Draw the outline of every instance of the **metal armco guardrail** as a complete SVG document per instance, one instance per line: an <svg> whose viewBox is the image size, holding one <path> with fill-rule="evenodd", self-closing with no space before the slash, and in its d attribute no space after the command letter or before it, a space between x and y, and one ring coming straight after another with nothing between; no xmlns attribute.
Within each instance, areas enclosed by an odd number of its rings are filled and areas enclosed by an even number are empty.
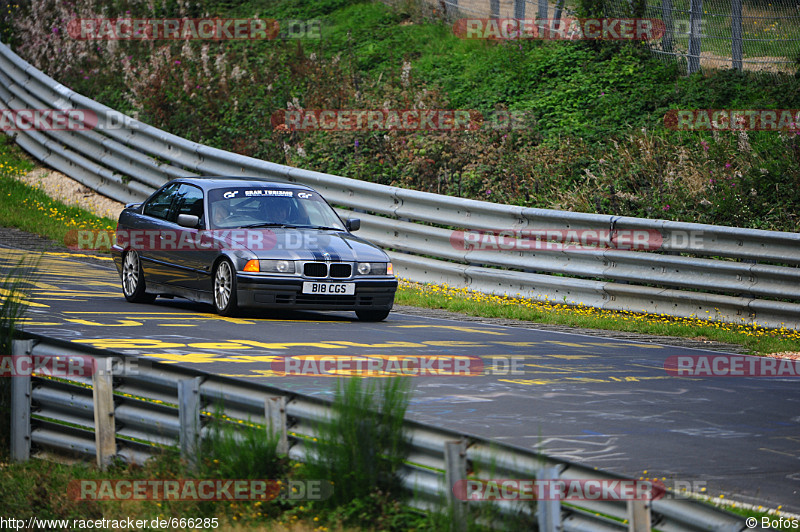
<svg viewBox="0 0 800 532"><path fill-rule="evenodd" d="M120 201L140 202L170 178L193 175L237 175L298 182L315 187L345 215L356 209L362 221L362 235L389 250L399 276L415 281L434 282L500 295L516 295L574 305L581 304L604 309L654 313L787 328L800 327L800 234L509 206L392 187L270 163L191 142L132 119L76 93L49 78L0 43L0 102L10 109L86 109L96 114L101 123L115 126L83 130L17 131L16 142L36 158L95 190ZM653 236L658 245L645 251L598 247L522 249L525 238L513 237L510 249L485 249L453 238L465 231L518 232L571 230L619 235L640 231Z"/></svg>
<svg viewBox="0 0 800 532"><path fill-rule="evenodd" d="M97 369L91 377L14 377L12 383L12 416L11 451L13 460L28 460L33 452L96 459L101 468L116 457L132 463L142 463L158 452L161 446L180 446L183 457L194 460L198 442L207 429L202 412L221 404L223 414L232 419L260 425L279 436L279 452L288 452L289 457L302 462L312 452L318 424L332 417L330 403L320 398L286 391L278 387L245 382L203 372L28 334L28 339L14 341L14 356L94 358ZM505 444L406 420L404 428L410 440L410 450L401 472L404 487L411 493L410 505L425 510L453 504L454 520L465 519L468 504L493 504L489 502L463 502L454 497L452 485L465 478L619 480L623 477ZM743 531L743 518L691 499L667 497L651 501L570 501L570 506L561 506L558 501L539 501L534 517L532 504L505 501L499 509L506 512L527 512L543 531L651 531L651 526L663 531Z"/></svg>

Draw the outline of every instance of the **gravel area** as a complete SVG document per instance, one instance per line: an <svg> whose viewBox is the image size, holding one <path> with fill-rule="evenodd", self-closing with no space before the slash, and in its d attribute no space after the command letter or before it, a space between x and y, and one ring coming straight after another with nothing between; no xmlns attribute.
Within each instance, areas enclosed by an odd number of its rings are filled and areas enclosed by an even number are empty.
<svg viewBox="0 0 800 532"><path fill-rule="evenodd" d="M38 168L19 178L20 180L31 186L41 189L50 197L59 200L68 205L78 206L99 216L117 220L124 207L123 203L111 199L96 192L82 184L57 171L44 168Z"/></svg>

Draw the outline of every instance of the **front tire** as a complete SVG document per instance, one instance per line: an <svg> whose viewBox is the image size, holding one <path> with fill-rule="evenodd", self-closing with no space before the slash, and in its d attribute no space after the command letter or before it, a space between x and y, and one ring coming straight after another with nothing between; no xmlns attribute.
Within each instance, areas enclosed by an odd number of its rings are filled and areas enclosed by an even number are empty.
<svg viewBox="0 0 800 532"><path fill-rule="evenodd" d="M213 296L215 311L222 316L235 316L238 312L236 277L235 270L229 260L223 259L218 264L215 270L213 278Z"/></svg>
<svg viewBox="0 0 800 532"><path fill-rule="evenodd" d="M151 303L156 299L156 295L147 293L145 279L138 253L134 250L128 250L123 257L122 272L122 285L123 293L127 301L134 303Z"/></svg>
<svg viewBox="0 0 800 532"><path fill-rule="evenodd" d="M387 318L390 313L390 310L355 310L356 314L359 320L367 322L375 322L382 321Z"/></svg>

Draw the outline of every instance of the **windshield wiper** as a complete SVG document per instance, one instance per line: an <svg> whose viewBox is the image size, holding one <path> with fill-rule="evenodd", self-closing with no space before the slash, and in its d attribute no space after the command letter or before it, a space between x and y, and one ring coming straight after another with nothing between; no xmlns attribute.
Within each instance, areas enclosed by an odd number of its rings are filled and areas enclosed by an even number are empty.
<svg viewBox="0 0 800 532"><path fill-rule="evenodd" d="M307 228L310 229L327 230L338 231L340 232L345 230L342 228L326 226L314 225L302 225L297 227L305 229Z"/></svg>
<svg viewBox="0 0 800 532"><path fill-rule="evenodd" d="M296 228L299 226L295 225L282 223L272 222L266 222L262 223L257 223L240 226L240 228L251 228L268 227L291 228Z"/></svg>

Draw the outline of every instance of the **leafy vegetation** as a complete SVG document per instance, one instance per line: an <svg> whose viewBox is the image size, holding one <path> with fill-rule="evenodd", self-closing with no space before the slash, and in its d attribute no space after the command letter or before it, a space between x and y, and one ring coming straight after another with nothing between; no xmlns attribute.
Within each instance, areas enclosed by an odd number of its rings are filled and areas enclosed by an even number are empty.
<svg viewBox="0 0 800 532"><path fill-rule="evenodd" d="M398 469L405 458L408 443L402 427L410 395L410 380L399 378L369 379L350 378L339 381L333 404L333 417L317 425L318 436L308 468L316 478L327 478L336 479L334 494L330 501L331 505L343 505L357 499L366 499L373 495L375 503L381 500L402 500L398 474Z"/></svg>
<svg viewBox="0 0 800 532"><path fill-rule="evenodd" d="M18 43L17 51L69 87L175 134L250 156L369 181L508 204L790 231L800 230L796 207L800 202L800 131L735 133L674 131L664 126L665 113L675 109L800 109L800 78L787 75L720 70L684 77L677 65L658 61L640 44L584 42L488 41L459 39L433 6L415 0L390 6L349 0L260 2L256 0L220 1L198 7L170 1L155 8L156 16L251 16L322 21L322 39L281 38L269 41L191 42L76 41L67 36L62 21L73 16L93 16L90 3L76 2L69 14L55 0L36 0L2 22ZM414 108L475 110L486 116L509 112L525 113L519 129L485 127L470 131L285 131L272 122L277 113L289 109L409 109ZM103 11L109 16L129 12L134 16L153 15L143 0L113 2Z"/></svg>

